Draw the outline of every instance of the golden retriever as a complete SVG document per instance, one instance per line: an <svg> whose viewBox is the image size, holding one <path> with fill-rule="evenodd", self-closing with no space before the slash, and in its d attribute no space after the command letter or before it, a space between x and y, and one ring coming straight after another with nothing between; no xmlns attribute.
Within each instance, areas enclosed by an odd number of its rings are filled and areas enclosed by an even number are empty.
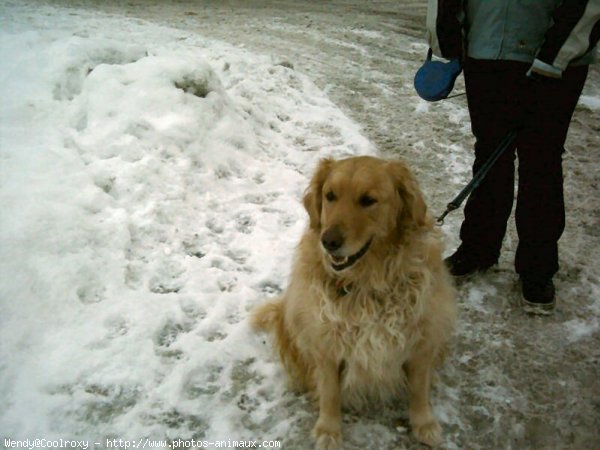
<svg viewBox="0 0 600 450"><path fill-rule="evenodd" d="M311 220L298 246L288 286L280 297L252 311L252 326L274 332L279 354L288 373L298 386L314 393L318 401L319 415L313 433L319 449L338 449L341 445L341 407L359 408L373 400L386 402L395 399L405 386L409 394L409 416L413 434L420 441L433 447L441 442L441 428L434 416L430 404L430 388L435 367L441 360L453 329L456 314L455 291L442 259L442 248L439 233L435 230L416 180L403 162L367 157L355 157L341 160L325 159L320 162L302 200Z"/></svg>

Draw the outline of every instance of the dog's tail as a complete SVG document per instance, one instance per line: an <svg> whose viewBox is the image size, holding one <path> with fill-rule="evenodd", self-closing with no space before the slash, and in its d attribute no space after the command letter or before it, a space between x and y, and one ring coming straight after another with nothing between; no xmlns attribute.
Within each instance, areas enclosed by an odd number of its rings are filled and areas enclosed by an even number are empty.
<svg viewBox="0 0 600 450"><path fill-rule="evenodd" d="M250 323L253 329L273 333L275 337L275 346L295 388L302 390L309 390L314 389L314 382L311 367L299 351L295 343L291 337L286 327L284 319L284 298L280 297L258 307L252 311L250 318Z"/></svg>
<svg viewBox="0 0 600 450"><path fill-rule="evenodd" d="M283 300L281 297L264 304L254 309L251 314L250 321L252 328L256 330L272 332L277 331L278 329L283 327Z"/></svg>

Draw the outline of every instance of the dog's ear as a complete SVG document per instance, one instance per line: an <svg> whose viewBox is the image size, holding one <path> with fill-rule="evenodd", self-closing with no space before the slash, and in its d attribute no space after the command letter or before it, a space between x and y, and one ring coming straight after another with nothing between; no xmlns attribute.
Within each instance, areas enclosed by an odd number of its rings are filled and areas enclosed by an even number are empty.
<svg viewBox="0 0 600 450"><path fill-rule="evenodd" d="M401 199L402 203L398 212L397 223L398 229L421 227L428 225L429 221L427 217L427 208L422 193L414 176L404 162L400 161L389 162L388 169L393 179L397 191Z"/></svg>
<svg viewBox="0 0 600 450"><path fill-rule="evenodd" d="M322 204L322 193L323 185L332 168L334 161L333 159L327 158L320 161L314 173L309 185L304 194L303 201L304 206L310 218L310 227L313 229L319 229Z"/></svg>

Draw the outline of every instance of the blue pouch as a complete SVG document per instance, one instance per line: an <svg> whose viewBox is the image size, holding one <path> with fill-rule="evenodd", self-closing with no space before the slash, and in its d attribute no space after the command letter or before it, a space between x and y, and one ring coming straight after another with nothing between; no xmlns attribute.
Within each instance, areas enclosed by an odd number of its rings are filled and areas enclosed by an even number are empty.
<svg viewBox="0 0 600 450"><path fill-rule="evenodd" d="M455 81L462 70L461 64L459 59L453 59L448 62L432 61L432 50L429 49L426 60L422 66L416 73L414 79L414 87L420 97L429 102L435 102L447 98L454 86Z"/></svg>

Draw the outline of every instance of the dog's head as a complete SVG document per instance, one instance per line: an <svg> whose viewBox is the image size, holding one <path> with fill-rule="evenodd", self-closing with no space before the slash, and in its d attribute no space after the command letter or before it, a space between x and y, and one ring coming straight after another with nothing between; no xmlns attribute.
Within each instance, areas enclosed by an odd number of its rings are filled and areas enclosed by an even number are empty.
<svg viewBox="0 0 600 450"><path fill-rule="evenodd" d="M399 237L408 232L427 225L426 205L416 181L406 165L400 161L386 161L371 157L355 157L337 161L330 159L321 160L305 193L304 204L310 218L310 227L319 233L322 247L328 257L333 269L339 271L352 267L362 256L368 252L371 245L387 241L396 241Z"/></svg>

